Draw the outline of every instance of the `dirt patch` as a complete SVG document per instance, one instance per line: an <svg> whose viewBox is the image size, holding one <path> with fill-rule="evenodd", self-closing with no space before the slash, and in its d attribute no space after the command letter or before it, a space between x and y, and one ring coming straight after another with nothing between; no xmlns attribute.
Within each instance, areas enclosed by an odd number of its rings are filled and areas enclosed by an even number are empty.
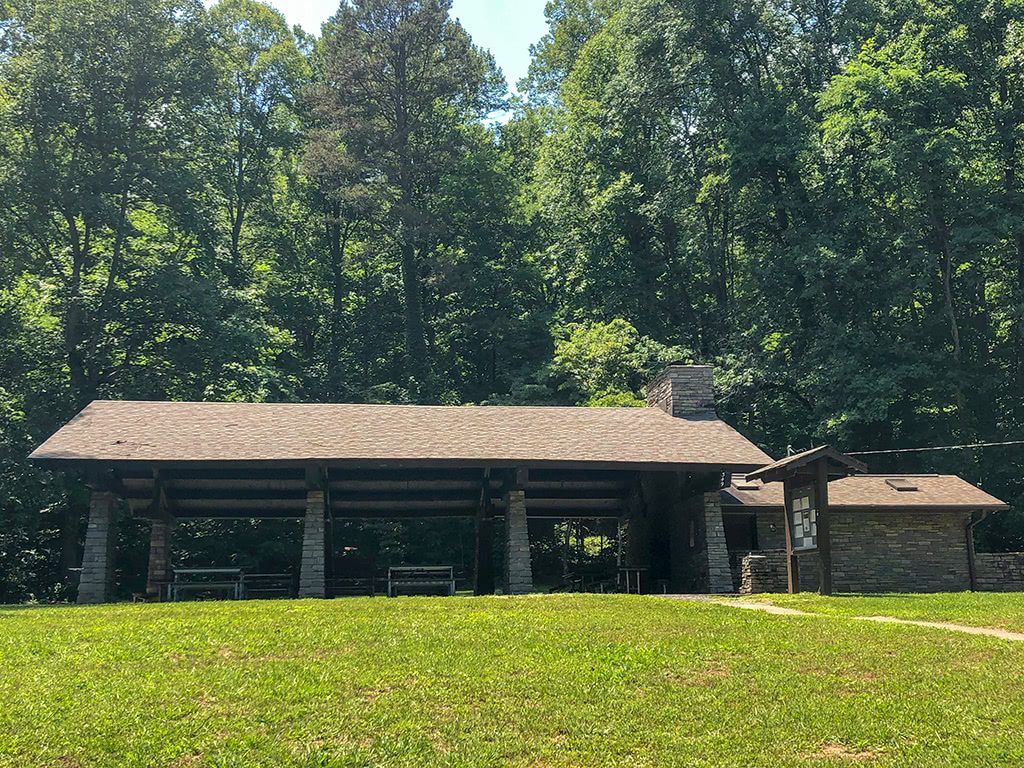
<svg viewBox="0 0 1024 768"><path fill-rule="evenodd" d="M713 662L701 669L688 670L682 672L674 670L666 670L664 674L666 679L677 685L691 687L712 687L731 676L731 669L726 665L719 662Z"/></svg>
<svg viewBox="0 0 1024 768"><path fill-rule="evenodd" d="M732 599L726 600L704 595L667 595L660 597L697 602L703 602L740 609L759 611L775 615L844 619L882 623L889 623L930 628L1015 641L1024 641L1024 633L1013 632L999 628L971 626L945 622L938 622L904 619L888 616L833 616L829 614L814 613L772 604Z"/></svg>
<svg viewBox="0 0 1024 768"><path fill-rule="evenodd" d="M876 750L870 749L854 749L841 744L830 742L822 746L819 750L805 755L804 758L815 760L835 760L862 763L877 760L881 754Z"/></svg>
<svg viewBox="0 0 1024 768"><path fill-rule="evenodd" d="M383 686L381 687L361 689L359 696L362 701L366 703L372 703L382 696L390 692L394 689L389 686Z"/></svg>
<svg viewBox="0 0 1024 768"><path fill-rule="evenodd" d="M1019 633L992 627L977 627L945 622L937 622L903 619L886 616L865 616L852 618L859 620L883 623L891 623L940 629L968 634L987 636L1001 639L1017 641L1024 641L1024 633Z"/></svg>

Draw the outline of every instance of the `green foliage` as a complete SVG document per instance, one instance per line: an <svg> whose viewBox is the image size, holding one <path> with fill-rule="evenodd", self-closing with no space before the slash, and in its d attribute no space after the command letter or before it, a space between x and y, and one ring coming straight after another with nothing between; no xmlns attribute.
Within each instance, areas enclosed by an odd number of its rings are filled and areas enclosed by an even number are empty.
<svg viewBox="0 0 1024 768"><path fill-rule="evenodd" d="M563 388L575 393L573 399L583 405L612 407L643 405L642 387L668 363L683 360L686 354L679 348L668 348L647 337L641 337L633 326L620 317L607 323L573 323L561 330L556 341L551 367L552 372Z"/></svg>

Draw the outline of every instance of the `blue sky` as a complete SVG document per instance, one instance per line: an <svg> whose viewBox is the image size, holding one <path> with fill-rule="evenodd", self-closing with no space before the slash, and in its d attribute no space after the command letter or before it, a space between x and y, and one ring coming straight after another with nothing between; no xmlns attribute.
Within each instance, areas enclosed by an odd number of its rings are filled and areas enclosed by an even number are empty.
<svg viewBox="0 0 1024 768"><path fill-rule="evenodd" d="M544 15L545 0L453 0L453 15L461 20L477 45L489 49L502 69L511 89L526 74L529 63L529 46L539 40L547 30ZM318 34L321 23L336 11L339 4L338 0L270 0L272 4L284 13L290 23L302 26L306 31Z"/></svg>

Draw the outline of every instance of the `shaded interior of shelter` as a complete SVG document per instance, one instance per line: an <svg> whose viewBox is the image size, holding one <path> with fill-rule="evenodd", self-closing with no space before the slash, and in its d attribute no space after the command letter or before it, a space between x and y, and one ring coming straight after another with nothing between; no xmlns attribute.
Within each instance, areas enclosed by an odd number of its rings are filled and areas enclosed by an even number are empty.
<svg viewBox="0 0 1024 768"><path fill-rule="evenodd" d="M721 471L695 472L529 467L513 469L437 466L348 467L340 465L321 468L325 515L324 590L327 597L383 591L388 565L454 564L461 589L481 593L525 591L510 585L510 571L528 569L534 590L610 591L623 588L621 568L636 568L640 591L708 591L712 588L705 542L705 497L714 498L724 479ZM204 466L122 466L113 481L136 519L158 521L170 519L182 528L191 520L304 520L311 481L307 469L266 466ZM377 558L372 547L359 546L369 537L351 535L362 524L382 521L411 523L400 533L409 536L438 525L447 546L411 562ZM509 499L518 489L523 495L530 555L524 563L509 562ZM166 560L176 562L173 533L169 533ZM291 573L297 586L301 560L297 558ZM301 544L301 523L293 529Z"/></svg>

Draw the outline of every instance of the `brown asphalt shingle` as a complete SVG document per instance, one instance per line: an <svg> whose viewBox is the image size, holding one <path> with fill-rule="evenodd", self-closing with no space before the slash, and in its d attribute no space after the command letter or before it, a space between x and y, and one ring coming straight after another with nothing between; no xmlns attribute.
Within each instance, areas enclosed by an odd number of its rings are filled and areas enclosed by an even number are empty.
<svg viewBox="0 0 1024 768"><path fill-rule="evenodd" d="M471 407L335 404L284 404L94 401L37 449L30 458L44 462L73 460L162 462L167 461L374 461L561 462L615 464L711 464L739 469L758 467L772 459L726 424L716 419L679 419L653 408L611 408L491 406Z"/></svg>
<svg viewBox="0 0 1024 768"><path fill-rule="evenodd" d="M978 509L1007 509L1008 505L955 475L862 474L834 480L828 484L830 508L845 508L898 509L910 507ZM764 484L759 481L743 482L735 479L733 484L722 492L722 503L724 508L749 507L775 507L781 509L784 505L783 484L779 482ZM913 491L899 491L888 480L906 480L918 489Z"/></svg>

